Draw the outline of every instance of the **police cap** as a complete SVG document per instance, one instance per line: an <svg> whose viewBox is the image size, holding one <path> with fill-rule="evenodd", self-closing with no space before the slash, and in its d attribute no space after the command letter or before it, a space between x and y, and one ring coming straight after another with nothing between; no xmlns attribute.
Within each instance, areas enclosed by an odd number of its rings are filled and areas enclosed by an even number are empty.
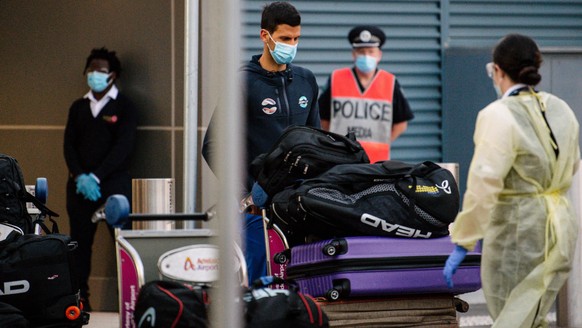
<svg viewBox="0 0 582 328"><path fill-rule="evenodd" d="M385 34L381 29L376 26L368 25L362 25L354 27L348 34L348 39L354 48L363 47L382 47L385 41Z"/></svg>

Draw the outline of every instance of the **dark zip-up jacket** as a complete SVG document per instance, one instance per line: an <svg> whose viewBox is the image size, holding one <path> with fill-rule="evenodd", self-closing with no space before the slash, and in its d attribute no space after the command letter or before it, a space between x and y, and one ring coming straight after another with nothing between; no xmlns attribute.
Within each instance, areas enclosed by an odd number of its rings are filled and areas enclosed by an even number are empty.
<svg viewBox="0 0 582 328"><path fill-rule="evenodd" d="M247 190L250 190L253 180L250 170L250 164L255 157L270 150L274 143L286 128L293 125L306 125L320 128L320 121L317 101L319 89L314 75L310 70L288 63L286 71L270 72L261 67L259 61L260 55L255 55L241 70L245 90L243 99L245 107L246 149L245 169L248 173ZM216 129L211 118L204 140L202 154L212 169L214 162L215 141L211 131Z"/></svg>

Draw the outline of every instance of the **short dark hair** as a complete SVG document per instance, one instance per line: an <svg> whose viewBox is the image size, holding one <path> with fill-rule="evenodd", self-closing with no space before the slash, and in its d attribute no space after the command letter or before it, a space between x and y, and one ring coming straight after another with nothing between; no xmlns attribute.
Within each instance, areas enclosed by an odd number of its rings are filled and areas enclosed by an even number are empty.
<svg viewBox="0 0 582 328"><path fill-rule="evenodd" d="M90 54L87 58L84 73L84 75L92 60L97 59L102 59L108 61L110 72L116 72L117 78L119 78L121 71L121 65L120 61L116 55L116 51L109 51L107 48L104 47L100 48L94 48Z"/></svg>
<svg viewBox="0 0 582 328"><path fill-rule="evenodd" d="M538 47L534 40L527 36L518 34L510 34L501 39L493 51L493 62L499 66L504 71L505 71L514 82L521 83L528 85L537 85L541 80L541 76L538 71L542 62L542 56Z"/></svg>
<svg viewBox="0 0 582 328"><path fill-rule="evenodd" d="M287 2L274 2L264 6L262 14L261 24L261 28L266 30L270 32L270 33L274 32L278 25L285 24L293 27L301 25L301 18L300 14L294 6Z"/></svg>

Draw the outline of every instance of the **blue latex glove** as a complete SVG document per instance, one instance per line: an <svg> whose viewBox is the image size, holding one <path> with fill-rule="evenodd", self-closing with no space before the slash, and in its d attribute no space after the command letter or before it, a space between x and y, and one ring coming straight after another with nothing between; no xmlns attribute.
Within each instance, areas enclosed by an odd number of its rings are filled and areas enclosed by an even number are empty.
<svg viewBox="0 0 582 328"><path fill-rule="evenodd" d="M85 199L92 201L97 201L101 196L100 190L99 183L96 177L92 174L82 174L77 177L76 181L76 185L77 189L75 193L83 195Z"/></svg>
<svg viewBox="0 0 582 328"><path fill-rule="evenodd" d="M269 198L269 197L262 187L256 182L253 185L251 192L253 201L253 204L263 209L265 205L266 205Z"/></svg>
<svg viewBox="0 0 582 328"><path fill-rule="evenodd" d="M456 245L455 249L451 253L447 259L443 271L443 275L446 283L449 288L453 288L453 281L452 279L457 269L464 259L468 251L463 246Z"/></svg>

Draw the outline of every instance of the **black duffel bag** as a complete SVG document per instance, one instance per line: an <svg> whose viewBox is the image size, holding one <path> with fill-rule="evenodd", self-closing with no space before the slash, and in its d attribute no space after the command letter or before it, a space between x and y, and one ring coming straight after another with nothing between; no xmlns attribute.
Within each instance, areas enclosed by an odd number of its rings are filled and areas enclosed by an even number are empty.
<svg viewBox="0 0 582 328"><path fill-rule="evenodd" d="M68 236L56 233L47 235L20 235L12 232L8 238L0 243L0 302L9 304L19 309L30 322L32 327L80 327L88 322L89 314L82 311L79 296L79 288L74 272L75 267L72 258L72 253L76 247L76 243Z"/></svg>
<svg viewBox="0 0 582 328"><path fill-rule="evenodd" d="M256 280L253 284L243 295L245 328L329 328L329 319L327 315L316 301L311 296L301 293L298 286L292 281L285 281L280 278L268 276ZM273 284L287 284L288 289L273 289L266 287Z"/></svg>
<svg viewBox="0 0 582 328"><path fill-rule="evenodd" d="M0 302L0 327L21 328L30 328L30 324L21 311L12 305Z"/></svg>
<svg viewBox="0 0 582 328"><path fill-rule="evenodd" d="M280 192L273 197L270 208L272 221L282 229L291 245L305 242L305 236L328 238L359 235L416 238L430 238L448 235L448 227L454 220L459 210L459 192L455 179L451 172L435 163L428 161L418 164L412 164L396 161L386 161L372 164L337 165L316 178L305 180Z"/></svg>
<svg viewBox="0 0 582 328"><path fill-rule="evenodd" d="M252 161L251 168L253 176L266 193L271 197L296 181L315 177L332 167L339 164L360 163L369 163L368 157L361 144L357 142L354 134L350 133L345 136L315 128L306 126L292 126L287 128L274 144L270 151L260 155Z"/></svg>
<svg viewBox="0 0 582 328"><path fill-rule="evenodd" d="M171 281L154 280L143 285L140 289L135 307L134 316L135 327L140 328L164 328L168 327L181 328L187 328L191 327L202 328L209 326L208 319L208 308L209 302L206 289L202 287L195 287L182 283Z"/></svg>

